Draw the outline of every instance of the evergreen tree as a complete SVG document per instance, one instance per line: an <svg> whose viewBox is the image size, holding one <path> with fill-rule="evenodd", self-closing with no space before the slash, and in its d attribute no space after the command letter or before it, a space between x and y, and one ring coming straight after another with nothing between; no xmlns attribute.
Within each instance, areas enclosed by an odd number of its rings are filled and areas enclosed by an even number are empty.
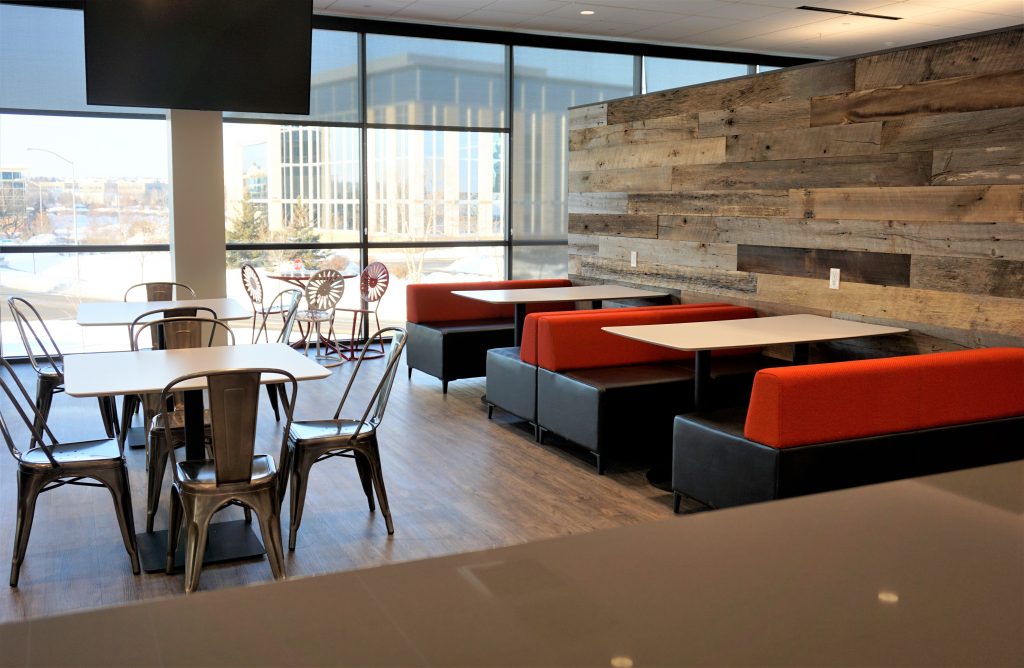
<svg viewBox="0 0 1024 668"><path fill-rule="evenodd" d="M236 214L231 220L231 226L228 233L228 240L233 242L252 243L266 241L269 233L268 225L264 212L261 207L253 204L247 188L243 193L243 197L236 210ZM244 262L254 260L260 255L260 251L232 251L227 254L228 265L238 267Z"/></svg>

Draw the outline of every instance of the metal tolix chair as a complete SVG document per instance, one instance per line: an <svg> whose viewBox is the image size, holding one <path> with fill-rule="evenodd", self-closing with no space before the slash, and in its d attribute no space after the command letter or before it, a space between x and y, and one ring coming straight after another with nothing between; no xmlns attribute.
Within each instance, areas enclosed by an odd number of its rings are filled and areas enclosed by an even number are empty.
<svg viewBox="0 0 1024 668"><path fill-rule="evenodd" d="M141 288L145 289L146 297L144 301L173 301L176 295L178 299L196 299L196 293L191 287L183 283L171 282L147 282L133 285L128 288L124 294L123 301L127 302L131 300L130 297L135 297L132 293Z"/></svg>
<svg viewBox="0 0 1024 668"><path fill-rule="evenodd" d="M341 414L367 353L367 348L363 348L333 418L325 420L293 422L286 431L288 435L281 457L281 475L288 473L291 488L289 550L294 550L301 520L310 471L314 464L332 457L354 458L371 513L375 508L373 494L374 487L384 517L388 535L394 534L394 530L382 473L377 435L377 431L382 421L401 355L406 342L406 330L390 326L375 333L374 338L391 333L392 339L383 373L360 419L341 419ZM284 484L279 487L282 500L286 488Z"/></svg>
<svg viewBox="0 0 1024 668"><path fill-rule="evenodd" d="M278 314L282 316L282 327L275 342L288 345L303 295L302 291L296 288L280 291L271 301L269 306L254 340L258 340L259 334L263 333L267 338L267 322L271 315ZM275 417L275 421L280 421L280 415L278 405L279 396L282 402L286 402L287 398L284 394L284 385L280 383L266 384L266 389Z"/></svg>
<svg viewBox="0 0 1024 668"><path fill-rule="evenodd" d="M40 418L35 425L35 431L41 433L43 424L49 415L54 395L64 391L63 356L56 342L36 308L22 297L9 297L8 304L29 361L37 376L35 404L39 411ZM117 424L118 420L116 403L113 397L98 397L98 403L106 437L111 438L118 436Z"/></svg>
<svg viewBox="0 0 1024 668"><path fill-rule="evenodd" d="M7 361L0 358L0 387L31 435L29 450L17 449L4 417L0 412L0 432L18 466L18 492L15 540L9 585L16 588L26 552L33 521L36 502L39 494L67 485L106 487L112 495L124 544L130 558L133 573L139 575L140 569L133 517L129 479L123 453L116 440L112 438L68 443L58 442L24 386ZM9 375L10 380L4 377L3 372Z"/></svg>
<svg viewBox="0 0 1024 668"><path fill-rule="evenodd" d="M186 524L185 592L190 593L198 588L210 520L217 511L228 505L241 505L257 513L263 540L275 580L286 576L281 538L277 472L272 455L254 455L261 374L265 373L283 376L284 382L291 385L290 399L284 406L287 421L282 442L284 449L294 410L297 388L296 378L287 371L269 368L242 369L214 371L186 375L169 382L161 395L162 402L171 399L178 385L192 379L205 377L209 393L212 430L211 458L206 460L174 462L166 571L171 574L182 522Z"/></svg>
<svg viewBox="0 0 1024 668"><path fill-rule="evenodd" d="M185 418L180 397L174 397L173 403L168 404L161 401L161 396L154 393L143 397L144 413L149 424L147 456L147 503L146 532L153 532L154 519L159 503L163 479L169 454L174 448L185 445ZM224 321L192 316L159 319L141 323L137 319L133 325L133 350L138 350L139 339L148 329L155 340L159 336L163 336L163 349L172 350L212 346L216 333L223 330L232 346L235 342L234 333ZM209 440L211 425L209 411L204 411L204 436ZM209 336L203 337L204 326L210 326Z"/></svg>

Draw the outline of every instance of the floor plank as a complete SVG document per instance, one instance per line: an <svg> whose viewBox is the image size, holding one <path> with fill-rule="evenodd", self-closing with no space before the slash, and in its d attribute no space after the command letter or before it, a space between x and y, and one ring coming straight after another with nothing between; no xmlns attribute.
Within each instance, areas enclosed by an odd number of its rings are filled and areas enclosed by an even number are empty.
<svg viewBox="0 0 1024 668"><path fill-rule="evenodd" d="M285 557L289 577L300 577L497 547L627 525L671 516L671 495L647 485L642 466L613 465L606 476L597 476L589 454L566 445L537 445L527 424L496 409L491 421L480 398L484 391L484 379L453 382L447 395L442 394L439 381L417 372L408 381L403 361L380 433L383 468L396 531L389 539L381 515L369 513L353 462L337 458L314 466L296 550ZM0 622L182 594L182 576L132 575L120 538L109 494L101 489L64 487L41 497L18 588L0 589ZM58 438L70 440L101 436L102 429L95 401L57 395L50 418ZM325 418L331 416L353 365L340 366L330 378L300 384L297 419ZM205 567L200 585L202 591L271 580L268 563L264 560ZM16 503L16 466L10 458L0 468L0 545L10 555ZM142 529L145 520L144 451L132 449L128 454L136 527ZM263 394L258 449L277 456L281 434ZM367 362L346 415L361 412L382 362ZM166 527L167 481L156 528ZM18 373L34 390L34 378L28 365L18 365ZM0 409L13 429L16 417L4 399ZM220 514L229 520L241 516L240 509L227 509ZM24 429L14 429L18 444L27 441ZM282 530L287 541L288 523L286 498Z"/></svg>

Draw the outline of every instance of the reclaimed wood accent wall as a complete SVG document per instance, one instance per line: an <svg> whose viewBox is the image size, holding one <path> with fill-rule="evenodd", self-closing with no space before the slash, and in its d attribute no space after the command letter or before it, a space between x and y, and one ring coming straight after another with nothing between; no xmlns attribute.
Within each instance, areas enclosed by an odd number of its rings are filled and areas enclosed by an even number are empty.
<svg viewBox="0 0 1024 668"><path fill-rule="evenodd" d="M608 282L673 289L683 302L724 301L754 306L764 315L807 312L910 328L910 336L829 345L818 351L825 357L895 354L991 345L1024 345L1024 27L885 52L819 63L580 107L570 111L569 198L569 277L576 283ZM841 269L840 289L828 288L829 269ZM637 252L637 267L631 267L630 252Z"/></svg>

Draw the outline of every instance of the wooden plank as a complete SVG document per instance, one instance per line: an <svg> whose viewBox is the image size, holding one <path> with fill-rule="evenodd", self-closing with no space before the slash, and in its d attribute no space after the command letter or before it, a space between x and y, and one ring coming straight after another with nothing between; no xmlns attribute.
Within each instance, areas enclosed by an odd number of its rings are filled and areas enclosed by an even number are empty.
<svg viewBox="0 0 1024 668"><path fill-rule="evenodd" d="M694 293L732 300L738 298L755 296L757 289L757 277L751 274L733 271L643 262L639 261L635 269L627 261L598 257L581 257L579 277L590 280L628 283L678 291L684 295Z"/></svg>
<svg viewBox="0 0 1024 668"><path fill-rule="evenodd" d="M656 215L633 215L569 214L568 229L570 235L589 235L620 236L640 238L657 238L658 222Z"/></svg>
<svg viewBox="0 0 1024 668"><path fill-rule="evenodd" d="M637 262L680 266L718 269L734 271L737 265L737 247L733 244L710 244L699 242L671 241L652 239L626 238L603 236L599 238L599 257L629 263L631 252L637 252Z"/></svg>
<svg viewBox="0 0 1024 668"><path fill-rule="evenodd" d="M907 49L900 49L856 59L856 89L860 90L961 76L1003 72L1024 69L1024 31L1019 26L985 36L953 40L947 42Z"/></svg>
<svg viewBox="0 0 1024 668"><path fill-rule="evenodd" d="M810 158L816 157L870 155L879 153L882 131L882 123L865 123L861 124L775 131L726 137L726 161L731 162L740 162Z"/></svg>
<svg viewBox="0 0 1024 668"><path fill-rule="evenodd" d="M1024 70L968 76L866 90L810 99L810 126L818 126L900 119L908 116L973 111L1024 106Z"/></svg>
<svg viewBox="0 0 1024 668"><path fill-rule="evenodd" d="M659 215L659 238L710 243L730 243L812 248L840 249L904 254L1024 260L1024 225L1016 223L956 223L848 220L825 220L786 218L727 217L700 215Z"/></svg>
<svg viewBox="0 0 1024 668"><path fill-rule="evenodd" d="M840 269L841 281L905 287L910 285L911 255L839 250L778 247L740 244L737 248L736 270L762 274L772 274L810 278L828 279L832 268Z"/></svg>
<svg viewBox="0 0 1024 668"><path fill-rule="evenodd" d="M1024 299L1024 261L953 257L915 256L911 266L910 287L933 290L987 295L1020 299Z"/></svg>
<svg viewBox="0 0 1024 668"><path fill-rule="evenodd" d="M725 154L725 138L698 139L676 142L662 142L637 146L615 146L571 152L569 156L569 168L571 172L591 171L609 169L630 169L660 167L683 164L703 164L723 161Z"/></svg>
<svg viewBox="0 0 1024 668"><path fill-rule="evenodd" d="M675 192L671 194L641 193L630 195L628 209L631 214L698 214L732 216L787 216L790 208L788 192L780 190L774 191L742 191L724 190L708 191L699 190Z"/></svg>
<svg viewBox="0 0 1024 668"><path fill-rule="evenodd" d="M721 110L699 111L699 127L697 131L697 137L724 136L809 127L810 103L809 99L796 99L783 101Z"/></svg>
<svg viewBox="0 0 1024 668"><path fill-rule="evenodd" d="M1024 312L1018 300L938 291L889 287L849 282L838 290L829 289L827 281L821 280L762 274L758 276L757 296L767 301L795 304L841 312L857 313L867 317L878 317L907 322L927 322L936 325L965 330L974 329L1020 337L1024 331Z"/></svg>
<svg viewBox="0 0 1024 668"><path fill-rule="evenodd" d="M613 124L680 114L686 112L725 109L791 100L796 100L854 90L855 61L843 60L785 69L744 77L692 86L608 102L608 123Z"/></svg>
<svg viewBox="0 0 1024 668"><path fill-rule="evenodd" d="M568 196L568 213L595 214L624 214L628 212L629 196L626 192L606 193L581 193L569 191Z"/></svg>
<svg viewBox="0 0 1024 668"><path fill-rule="evenodd" d="M584 107L580 107L569 110L569 126L570 130L575 130L597 126L602 126L607 124L607 104L603 103Z"/></svg>
<svg viewBox="0 0 1024 668"><path fill-rule="evenodd" d="M638 168L632 169L605 169L594 171L570 171L569 176L569 182L568 187L570 192L610 192L633 191L672 191L672 166L661 167Z"/></svg>
<svg viewBox="0 0 1024 668"><path fill-rule="evenodd" d="M932 177L931 184L936 185L1001 184L1015 184L1024 183L1024 142L1013 146L995 146L973 149L956 149L933 152Z"/></svg>
<svg viewBox="0 0 1024 668"><path fill-rule="evenodd" d="M846 218L869 220L933 221L958 222L1003 222L1024 223L1024 186L1006 185L978 186L931 186L927 187L827 188L790 191L792 205L790 217L837 219Z"/></svg>
<svg viewBox="0 0 1024 668"><path fill-rule="evenodd" d="M695 112L674 116L619 124L590 127L570 132L569 145L570 150L574 150L631 144L653 143L667 141L680 141L697 137L698 116Z"/></svg>
<svg viewBox="0 0 1024 668"><path fill-rule="evenodd" d="M882 186L927 186L932 180L933 157L931 152L910 153L762 161L752 162L734 162L697 166L677 166L672 168L672 188L678 190L713 189L779 189L795 187L832 187L873 185Z"/></svg>
<svg viewBox="0 0 1024 668"><path fill-rule="evenodd" d="M881 137L881 151L886 153L959 148L985 148L993 146L1008 146L1019 145L1024 124L1024 106L1006 109L944 114L929 116L914 116L901 120L883 121Z"/></svg>
<svg viewBox="0 0 1024 668"><path fill-rule="evenodd" d="M571 232L568 235L568 252L570 256L575 255L597 255L598 251L598 242L599 238L597 235L585 234L575 234Z"/></svg>

